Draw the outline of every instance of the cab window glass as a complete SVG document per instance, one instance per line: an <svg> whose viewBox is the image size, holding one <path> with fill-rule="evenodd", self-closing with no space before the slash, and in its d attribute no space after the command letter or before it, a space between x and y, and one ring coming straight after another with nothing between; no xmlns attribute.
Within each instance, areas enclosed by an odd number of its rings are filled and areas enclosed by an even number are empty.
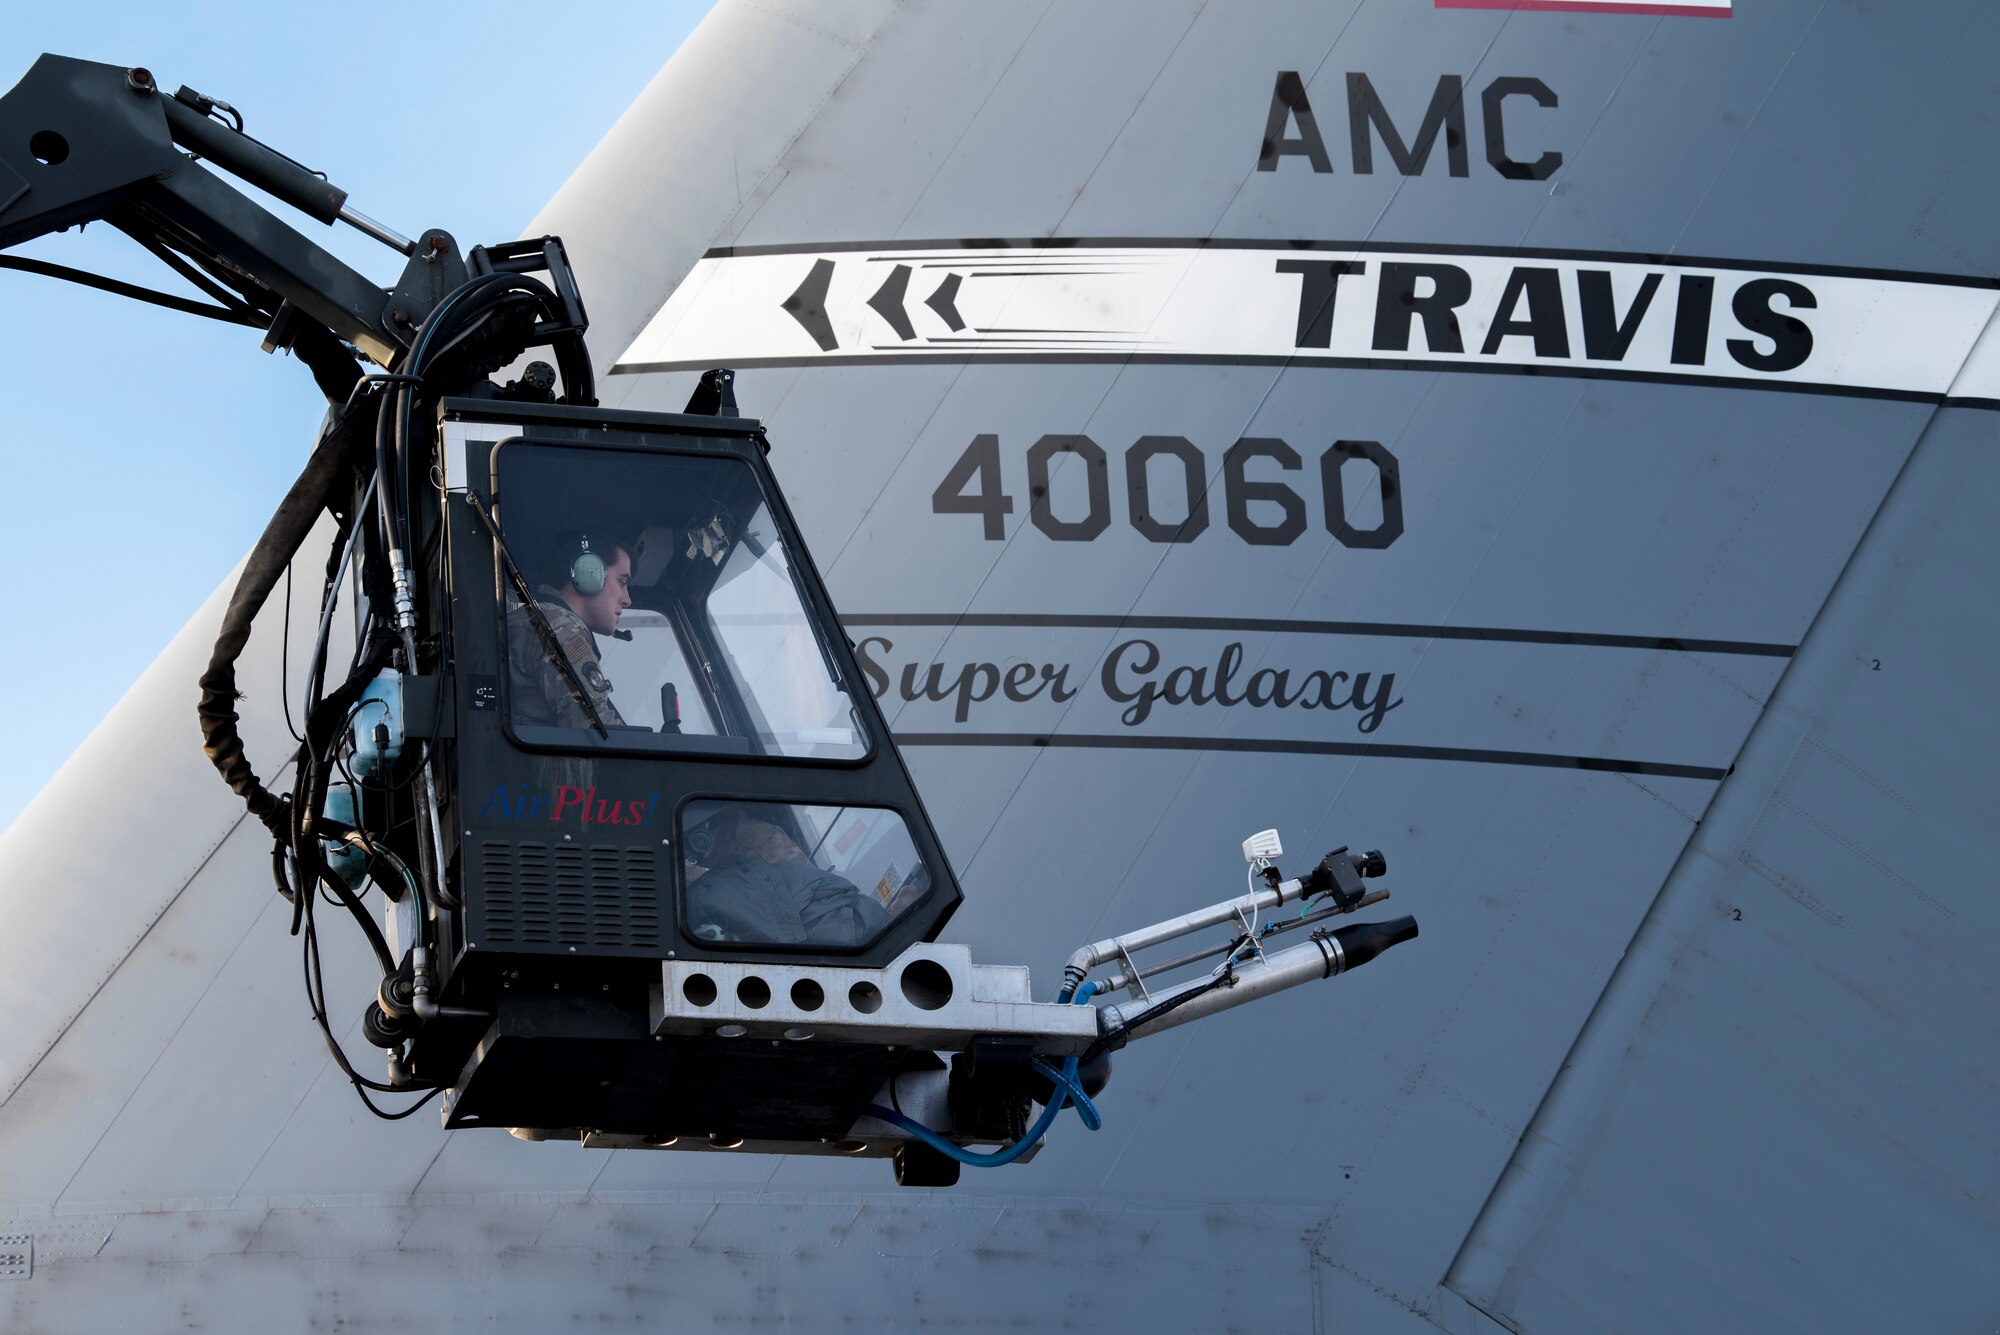
<svg viewBox="0 0 2000 1335"><path fill-rule="evenodd" d="M793 563L749 465L735 459L555 447L513 441L497 451L497 491L503 535L534 596L526 605L511 587L503 590L508 720L523 742L644 750L680 747L787 758L859 759L868 752L866 737L793 575Z"/></svg>
<svg viewBox="0 0 2000 1335"><path fill-rule="evenodd" d="M699 690L682 690L678 684L693 682L693 674L667 616L645 608L630 608L620 617L619 628L630 632L630 639L615 635L600 640L601 664L607 681L673 685L671 692L655 687L619 701L626 722L657 734L677 716L681 736L715 736L719 732Z"/></svg>
<svg viewBox="0 0 2000 1335"><path fill-rule="evenodd" d="M822 646L804 612L785 551L776 539L768 508L760 505L723 561L706 600L706 614L728 678L740 683L754 732L769 753L790 756L813 755L823 748L842 754L855 754L856 725L846 693L833 684Z"/></svg>
<svg viewBox="0 0 2000 1335"><path fill-rule="evenodd" d="M837 950L862 947L876 939L927 896L933 880L900 814L884 808L705 799L685 803L678 823L684 875L683 926L693 939L720 945L791 946Z"/></svg>

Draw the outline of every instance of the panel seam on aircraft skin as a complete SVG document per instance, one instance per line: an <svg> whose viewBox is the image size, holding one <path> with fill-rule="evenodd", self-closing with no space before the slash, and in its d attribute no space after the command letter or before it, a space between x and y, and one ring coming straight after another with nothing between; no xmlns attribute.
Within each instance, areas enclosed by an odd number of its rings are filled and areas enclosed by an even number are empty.
<svg viewBox="0 0 2000 1335"><path fill-rule="evenodd" d="M1097 1177L1097 1190L1101 1193L1109 1194L1109 1185L1123 1159L1140 1140L1144 1129L1154 1116L1162 1101L1159 1096L1148 1100L1125 1134L1116 1152ZM1196 1036L1192 1030L1184 1029L1177 1037L1177 1049L1165 1070L1158 1078L1156 1090L1165 1091L1196 1041ZM1312 1260L1308 1254L1308 1266Z"/></svg>
<svg viewBox="0 0 2000 1335"><path fill-rule="evenodd" d="M1744 685L1718 669L1716 665L1701 656L1690 654L1687 661L1723 687L1737 695L1754 708L1761 710L1766 703L1767 695L1752 687ZM1783 656L1789 658L1793 654L1787 654Z"/></svg>
<svg viewBox="0 0 2000 1335"><path fill-rule="evenodd" d="M789 174L786 162L799 139L809 131L823 108L834 98L867 56L868 50L901 10L901 0L894 0L891 10L858 42L751 0L736 0L736 7L757 12L802 31L814 33L853 52L853 57L823 95L800 119L795 130L772 155L771 164L757 178L747 195L742 190L740 174L736 176L734 207L716 224L715 234L729 230L734 225L746 227L772 196L758 200L759 193L772 176ZM685 282L691 269L668 281L664 301ZM758 201L749 217L741 217L745 204ZM732 173L740 171L736 158L731 157ZM643 330L647 317L640 317L639 324ZM622 405L630 392L617 398Z"/></svg>
<svg viewBox="0 0 2000 1335"><path fill-rule="evenodd" d="M1489 1310L1478 1302L1450 1286L1447 1275L1446 1281L1441 1281L1439 1287L1457 1298L1479 1315L1504 1330L1519 1335L1520 1327L1510 1320Z"/></svg>
<svg viewBox="0 0 2000 1335"><path fill-rule="evenodd" d="M440 1136L438 1147L421 1171L414 1176L408 1196L409 1200L414 1201L423 1187L425 1180L441 1158L451 1140L450 1135ZM402 1245L403 1235L399 1235L397 1245L399 1249ZM539 1247L539 1233L535 1245ZM602 1164L597 1171L602 1172ZM404 1229L405 1236L408 1230ZM296 1115L296 1107L293 1114Z"/></svg>
<svg viewBox="0 0 2000 1335"><path fill-rule="evenodd" d="M1753 131L1756 124L1785 78L1804 43L1823 15L1828 0L1822 1L1800 31L1782 65L1771 81L1757 107L1745 121L1741 131L1717 168L1708 186L1690 210L1675 241L1676 246L1702 211Z"/></svg>
<svg viewBox="0 0 2000 1335"><path fill-rule="evenodd" d="M1630 773L1623 773L1619 777L1655 802L1665 807L1687 823L1692 828L1699 825L1702 818L1701 812L1686 810L1665 795L1638 781L1638 777Z"/></svg>
<svg viewBox="0 0 2000 1335"><path fill-rule="evenodd" d="M1737 860L1798 905L1835 928L1845 928L1846 918L1822 903L1804 885L1768 864L1747 849L1738 851Z"/></svg>
<svg viewBox="0 0 2000 1335"><path fill-rule="evenodd" d="M984 112L995 92L1004 82L1022 53L1027 47L1054 6L1054 0L1047 0L987 89L979 103L966 118L950 147L939 156L938 165L913 196L898 225L904 223L920 207L945 166L954 160L965 137Z"/></svg>
<svg viewBox="0 0 2000 1335"><path fill-rule="evenodd" d="M273 905L280 902L274 898L260 906L250 917L250 922L202 988L126 1095L90 1147L79 1159L70 1177L51 1199L59 1204L94 1158L98 1150L110 1135L180 1035L192 1020L202 1004L219 983L229 964L257 932L259 924L273 912ZM247 809L215 851L220 851L249 817ZM175 903L201 874L198 870L174 897ZM157 917L140 941L148 938L161 920ZM92 996L93 1002L102 991L101 985ZM171 902L160 918L172 907Z"/></svg>
<svg viewBox="0 0 2000 1335"><path fill-rule="evenodd" d="M1922 810L1916 804L1904 797L1902 793L1808 731L1802 742L1812 747L1821 755L1839 765L1881 793L1913 815L1922 815Z"/></svg>
<svg viewBox="0 0 2000 1335"><path fill-rule="evenodd" d="M0 1095L0 1107L4 1107L35 1073L46 1058L63 1040L109 981L117 975L167 914L226 844L249 814L246 810L235 818L223 835L205 855L92 989L88 998L65 1019L60 1028L17 1080Z"/></svg>
<svg viewBox="0 0 2000 1335"><path fill-rule="evenodd" d="M1814 816L1803 807L1774 791L1769 801L1810 826L1909 891L1946 918L1957 921L1959 915L1933 897L1890 865L1882 861L1833 827Z"/></svg>
<svg viewBox="0 0 2000 1335"><path fill-rule="evenodd" d="M1429 1324L1435 1325L1421 1304L1398 1293L1358 1270L1328 1255L1316 1243L1308 1249L1309 1264L1322 1265L1347 1275L1377 1295ZM1335 1216L1329 1214L1327 1225L1329 1232Z"/></svg>
<svg viewBox="0 0 2000 1335"><path fill-rule="evenodd" d="M330 1054L313 1071L310 1079L304 1080L298 1097L279 1122L270 1139L237 1185L238 1194L253 1180L270 1154L282 1141L302 1108L311 1101L329 1072L337 1069ZM343 1032L343 1042L351 1037L356 1024Z"/></svg>
<svg viewBox="0 0 2000 1335"><path fill-rule="evenodd" d="M880 30L880 26L858 43L845 35L823 25L812 23L796 13L754 0L733 0L735 7L752 10L767 15L784 24L825 38L838 45L850 48L859 54Z"/></svg>
<svg viewBox="0 0 2000 1335"><path fill-rule="evenodd" d="M546 1207L547 1212L538 1227L530 1251L539 1252L548 1228L561 1216L564 1206L558 1203L549 1203ZM613 1155L606 1153L606 1165L601 1165L592 1178L593 1185L612 1159ZM410 1227L415 1228L417 1220L412 1219ZM586 1187L584 1193L588 1196L590 1188ZM401 1247L401 1237L397 1246ZM411 1194L414 1200L415 1189ZM409 1230L405 1229L404 1237ZM425 1173L428 1174L428 1166Z"/></svg>
<svg viewBox="0 0 2000 1335"><path fill-rule="evenodd" d="M1574 175L1600 125L1652 45L1666 18L1656 15L1653 22L1633 47L1633 55L1597 109L1589 124L1573 144L1566 147L1563 165ZM1526 220L1521 233L1524 238L1538 225L1562 190L1568 176L1551 181L1533 215Z"/></svg>
<svg viewBox="0 0 2000 1335"><path fill-rule="evenodd" d="M848 626L899 626L1080 628L1233 631L1508 642L1789 658L1797 652L1796 644L1671 636L1374 622L1180 616L1011 613L878 613L842 614L841 621Z"/></svg>
<svg viewBox="0 0 2000 1335"><path fill-rule="evenodd" d="M852 51L852 58L824 94L802 117L797 128L772 157L771 165L757 179L747 196L743 193L739 176L736 183L736 205L717 227L718 232L728 229L737 219L744 204L755 198L765 182L775 173L789 171L785 164L798 140L808 132L824 107L836 96L866 58L869 49L887 26L896 18L901 6L898 0L876 26L858 43L844 39L837 34L808 23L794 21L790 16L748 0L738 0L744 6L766 14L806 31L815 33ZM767 195L755 211L760 211L769 200Z"/></svg>

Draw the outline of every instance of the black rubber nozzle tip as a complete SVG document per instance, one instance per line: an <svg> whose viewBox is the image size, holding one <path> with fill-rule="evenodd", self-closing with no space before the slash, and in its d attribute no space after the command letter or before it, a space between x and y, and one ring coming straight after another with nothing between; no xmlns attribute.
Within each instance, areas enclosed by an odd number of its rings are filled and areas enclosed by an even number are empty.
<svg viewBox="0 0 2000 1335"><path fill-rule="evenodd" d="M1344 961L1343 970L1358 968L1393 946L1417 938L1420 929L1414 916L1405 916L1382 922L1356 924L1335 930L1332 935L1340 944Z"/></svg>

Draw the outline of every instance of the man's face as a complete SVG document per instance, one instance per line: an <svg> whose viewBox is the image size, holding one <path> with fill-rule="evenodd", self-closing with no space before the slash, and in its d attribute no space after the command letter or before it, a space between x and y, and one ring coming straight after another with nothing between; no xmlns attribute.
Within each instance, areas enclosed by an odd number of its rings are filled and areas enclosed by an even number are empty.
<svg viewBox="0 0 2000 1335"><path fill-rule="evenodd" d="M565 602L594 633L609 634L615 630L621 611L632 604L629 592L631 573L630 554L621 548L616 551L616 560L607 563L605 585L595 595L583 595L572 585L563 590Z"/></svg>

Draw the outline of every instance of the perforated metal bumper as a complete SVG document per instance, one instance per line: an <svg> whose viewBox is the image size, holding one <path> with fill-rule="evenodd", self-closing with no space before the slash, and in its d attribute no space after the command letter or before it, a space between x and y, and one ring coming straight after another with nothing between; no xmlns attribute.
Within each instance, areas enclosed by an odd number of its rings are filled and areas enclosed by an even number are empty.
<svg viewBox="0 0 2000 1335"><path fill-rule="evenodd" d="M764 962L666 961L654 1003L654 1033L808 1041L818 1038L893 1044L942 1051L963 1049L976 1035L1007 1035L1033 1038L1038 1052L1057 1055L1081 1053L1098 1034L1097 1012L1093 1008L1032 1001L1027 968L973 965L968 947L922 943L882 969Z"/></svg>

